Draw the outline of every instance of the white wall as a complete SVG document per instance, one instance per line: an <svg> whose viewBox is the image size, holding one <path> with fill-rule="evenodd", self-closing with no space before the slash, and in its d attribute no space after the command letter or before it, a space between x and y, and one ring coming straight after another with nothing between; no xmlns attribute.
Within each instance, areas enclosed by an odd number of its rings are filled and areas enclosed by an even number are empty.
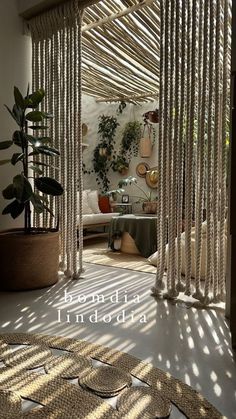
<svg viewBox="0 0 236 419"><path fill-rule="evenodd" d="M127 105L122 114L118 116L116 112L119 104L115 103L110 104L104 103L96 103L95 99L89 96L83 95L82 106L82 121L88 125L89 130L85 140L89 146L84 152L83 158L87 169L92 168L92 161L94 148L96 147L98 140L98 136L97 134L99 121L98 118L101 115L112 115L117 117L120 125L117 129L116 140L117 146L114 148L118 149L122 136L122 132L126 123L130 121L137 120L143 123L142 114L157 107L157 103L147 103L140 105L127 104ZM158 138L153 149L152 155L150 159L140 157L140 156L132 158L127 176L132 175L137 177L139 185L143 187L146 191L150 191L150 189L146 184L145 179L137 176L136 173L136 167L139 162L147 162L151 168L157 165L157 160ZM98 189L95 174L84 175L84 189ZM111 170L109 174L111 182L110 189L115 189L119 180L122 176L118 173ZM135 193L135 187L127 187L127 193L131 195ZM158 134L158 125L155 123L156 130Z"/></svg>
<svg viewBox="0 0 236 419"><path fill-rule="evenodd" d="M14 84L25 92L27 87L28 82L31 82L31 38L23 35L23 27L21 18L18 17L17 0L9 0L5 1L0 1L0 87L0 140L11 139L12 133L17 127L6 110L3 105L6 104L11 107L13 103L13 90ZM1 192L11 181L17 170L10 165L0 166L0 230L6 228L22 225L22 219L18 219L14 221L7 215L1 215L3 209L9 201L3 200ZM0 152L0 160L10 157L14 148Z"/></svg>

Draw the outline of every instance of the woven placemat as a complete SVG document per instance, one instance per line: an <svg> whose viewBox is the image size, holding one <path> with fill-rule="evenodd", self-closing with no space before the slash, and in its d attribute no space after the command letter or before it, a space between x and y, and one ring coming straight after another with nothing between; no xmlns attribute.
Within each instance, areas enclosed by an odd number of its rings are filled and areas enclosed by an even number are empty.
<svg viewBox="0 0 236 419"><path fill-rule="evenodd" d="M21 415L21 398L17 394L12 391L8 390L4 390L0 389L0 418L8 419L13 418L14 418L18 419Z"/></svg>
<svg viewBox="0 0 236 419"><path fill-rule="evenodd" d="M117 406L118 410L122 417L131 418L135 416L138 419L143 419L145 414L145 419L152 418L168 418L171 412L171 404L169 400L165 399L160 395L158 391L153 389L149 387L135 387L125 390L119 397L117 402Z"/></svg>
<svg viewBox="0 0 236 419"><path fill-rule="evenodd" d="M3 356L3 362L8 366L13 366L22 365L26 369L30 369L40 367L44 365L47 360L51 358L51 353L50 349L40 345L34 345L26 347L18 349L9 353L5 356Z"/></svg>
<svg viewBox="0 0 236 419"><path fill-rule="evenodd" d="M26 413L18 412L17 419L25 418L68 419L150 419L156 417L169 417L171 402L190 419L222 419L223 417L204 397L189 386L176 379L169 374L128 354L99 345L73 339L35 334L8 334L0 336L0 351L5 367L0 367L0 390L8 390L14 393L11 399L7 393L2 392L1 402L4 406L10 403L9 411L17 406L19 397L31 400L42 405ZM112 397L118 394L118 401L114 400L114 407L105 401L104 397ZM132 376L146 384L139 387L132 387ZM23 348L18 352L11 349L10 344L27 345L27 348ZM49 348L65 351L60 356L53 357ZM91 359L98 360L105 365L96 368L92 366ZM75 375L79 377L78 384L71 383L65 378L73 378ZM46 373L37 370L31 371L39 365L43 365ZM2 416L0 411L0 419L8 419L10 416ZM14 412L10 419L15 419Z"/></svg>
<svg viewBox="0 0 236 419"><path fill-rule="evenodd" d="M85 377L79 380L81 386L88 389L92 391L96 394L100 396L107 397L111 397L115 396L121 392L124 388L132 385L132 380L130 375L118 368L109 366L100 366L102 367L95 368Z"/></svg>
<svg viewBox="0 0 236 419"><path fill-rule="evenodd" d="M81 379L85 375L89 373L89 372L92 367L92 361L89 359L76 354L71 353L71 354L62 355L62 356L53 357L50 361L45 364L45 371L59 377L64 378L71 379L80 377Z"/></svg>

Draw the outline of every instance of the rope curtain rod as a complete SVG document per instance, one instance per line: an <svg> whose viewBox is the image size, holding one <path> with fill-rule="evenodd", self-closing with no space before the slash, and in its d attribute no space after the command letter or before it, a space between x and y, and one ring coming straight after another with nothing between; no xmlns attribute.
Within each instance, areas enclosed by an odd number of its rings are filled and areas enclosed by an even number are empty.
<svg viewBox="0 0 236 419"><path fill-rule="evenodd" d="M204 0L161 0L160 81L160 122L159 131L160 205L158 211L157 247L157 273L155 285L152 290L155 297L177 298L180 292L193 297L204 305L225 301L227 214L228 193L227 188L227 170L228 154L227 145L230 109L230 54L231 32L231 0L214 0L209 2ZM181 277L184 270L185 276Z"/></svg>

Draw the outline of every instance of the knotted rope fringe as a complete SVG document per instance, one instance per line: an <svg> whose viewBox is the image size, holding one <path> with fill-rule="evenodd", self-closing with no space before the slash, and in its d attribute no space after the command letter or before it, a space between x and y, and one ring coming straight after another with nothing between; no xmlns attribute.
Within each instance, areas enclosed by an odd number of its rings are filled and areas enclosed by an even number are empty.
<svg viewBox="0 0 236 419"><path fill-rule="evenodd" d="M157 268L156 283L152 290L155 297L175 298L182 290L187 295L192 296L205 305L214 302L223 301L225 296L225 277L226 257L225 246L227 187L226 189L228 124L229 117L230 63L230 16L231 0L214 0L210 2L199 0L182 0L178 1L160 0L161 33L160 38L160 111L159 138L159 155L160 181L157 237ZM202 284L203 259L203 250L206 249L205 279ZM185 265L185 278L180 277L183 265ZM191 247L195 239L195 252ZM203 230L203 220L207 225ZM167 284L167 293L163 290ZM165 268L167 277L165 284ZM185 249L183 253L183 242Z"/></svg>
<svg viewBox="0 0 236 419"><path fill-rule="evenodd" d="M78 278L83 271L82 251L83 247L82 210L82 192L83 188L82 175L82 141L81 118L81 28L82 12L79 8L79 0L72 0L31 20L29 26L32 36L33 60L32 66L33 72L33 89L45 88L46 94L44 105L46 109L55 115L50 125L50 136L52 137L54 146L60 150L61 156L55 159L55 165L58 169L46 167L45 175L52 176L62 183L65 191L63 197L49 200L49 208L55 214L54 218L46 212L41 216L34 214L34 220L37 227L54 227L59 216L61 235L61 268L68 277ZM79 248L79 268L77 262L77 215L79 224L78 230ZM48 163L48 158L42 155L40 158L42 163Z"/></svg>

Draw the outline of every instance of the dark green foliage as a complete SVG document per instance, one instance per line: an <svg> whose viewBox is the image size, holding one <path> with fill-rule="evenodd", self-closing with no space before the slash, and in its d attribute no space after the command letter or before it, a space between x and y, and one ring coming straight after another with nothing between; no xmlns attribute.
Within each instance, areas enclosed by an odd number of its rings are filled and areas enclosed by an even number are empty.
<svg viewBox="0 0 236 419"><path fill-rule="evenodd" d="M131 160L132 156L137 157L138 155L139 146L139 142L141 137L141 128L142 124L137 121L131 121L133 122L128 122L125 126L122 137L120 153L121 156L126 155L126 159L129 163Z"/></svg>
<svg viewBox="0 0 236 419"><path fill-rule="evenodd" d="M116 130L119 124L116 117L111 116L107 116L103 115L99 117L99 122L98 133L100 138L98 144L94 150L93 157L93 168L96 175L96 180L103 193L104 192L107 192L109 188L110 182L108 178L108 172L112 165L112 163L114 152L115 138Z"/></svg>
<svg viewBox="0 0 236 419"><path fill-rule="evenodd" d="M47 136L39 136L29 135L28 128L33 129L36 134L38 130L46 130L47 126L40 124L46 119L52 118L52 115L38 109L45 95L44 89L40 89L30 95L28 90L25 98L17 87L14 87L14 94L15 103L12 109L5 105L7 110L18 125L18 129L13 133L12 140L9 140L0 142L0 151L10 147L14 144L20 148L20 152L14 153L10 159L0 160L0 166L9 163L15 166L19 163L23 166L18 175L14 176L12 183L4 189L2 193L4 198L8 200L14 200L1 212L4 214L10 214L14 219L20 215L25 210L25 233L31 233L31 203L34 207L36 212L40 213L46 210L52 213L47 206L47 199L44 195L60 196L63 192L63 188L57 181L51 178L42 176L44 167L54 167L48 164L33 159L31 161L28 157L42 154L51 157L60 156L59 151L52 147L47 145L52 140ZM30 182L29 169L41 176L35 178L35 186L41 194L33 192L32 184ZM28 127L28 121L38 124ZM27 112L28 108L31 111Z"/></svg>

